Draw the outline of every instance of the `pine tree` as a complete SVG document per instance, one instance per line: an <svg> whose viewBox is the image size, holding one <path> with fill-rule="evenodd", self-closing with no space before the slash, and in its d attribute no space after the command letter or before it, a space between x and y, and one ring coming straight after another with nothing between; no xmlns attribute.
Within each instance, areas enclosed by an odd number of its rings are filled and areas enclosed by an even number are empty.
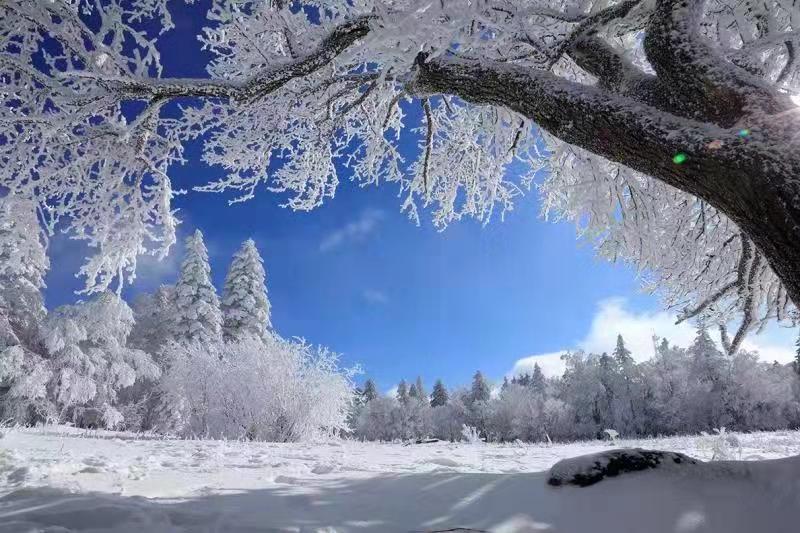
<svg viewBox="0 0 800 533"><path fill-rule="evenodd" d="M415 387L418 400L426 402L430 401L429 400L428 395L425 389L421 376L418 376L415 383Z"/></svg>
<svg viewBox="0 0 800 533"><path fill-rule="evenodd" d="M211 281L211 274L207 251L200 229L186 239L186 254L181 266L181 272L179 280L175 287L175 319L173 327L173 334L176 340L183 342L197 341L204 344L218 342L221 338L221 326L222 320L218 297Z"/></svg>
<svg viewBox="0 0 800 533"><path fill-rule="evenodd" d="M485 380L481 372L477 371L473 377L473 380L469 397L470 403L483 402L488 402L491 396L491 392L488 384Z"/></svg>
<svg viewBox="0 0 800 533"><path fill-rule="evenodd" d="M44 280L49 264L34 203L11 193L0 199L0 418L24 424L34 423L52 415L52 404L46 397L46 385L51 376L50 363L46 357L40 333L40 325L46 315L41 289L45 286Z"/></svg>
<svg viewBox="0 0 800 533"><path fill-rule="evenodd" d="M408 398L418 400L420 399L416 385L412 383L409 388L408 394Z"/></svg>
<svg viewBox="0 0 800 533"><path fill-rule="evenodd" d="M795 359L793 363L793 366L796 373L800 376L800 334L797 339L796 344L797 349L796 352Z"/></svg>
<svg viewBox="0 0 800 533"><path fill-rule="evenodd" d="M248 239L234 255L225 281L221 309L223 317L223 335L226 340L235 340L250 336L259 338L264 336L271 328L270 313L270 305L267 294L263 261L252 239Z"/></svg>
<svg viewBox="0 0 800 533"><path fill-rule="evenodd" d="M533 372L531 378L531 387L536 393L540 394L544 394L546 389L546 380L539 364L535 362Z"/></svg>
<svg viewBox="0 0 800 533"><path fill-rule="evenodd" d="M617 364L620 368L624 368L630 366L634 361L631 352L626 347L622 335L618 335L616 347L613 353L614 358Z"/></svg>
<svg viewBox="0 0 800 533"><path fill-rule="evenodd" d="M378 396L377 390L375 384L372 379L367 379L364 385L363 394L364 402L367 403L377 398Z"/></svg>
<svg viewBox="0 0 800 533"><path fill-rule="evenodd" d="M132 307L135 323L128 340L130 346L158 356L172 338L172 319L175 312L175 286L163 285L152 294L142 294L137 297Z"/></svg>
<svg viewBox="0 0 800 533"><path fill-rule="evenodd" d="M406 381L403 378L398 385L396 394L397 400L404 404L406 404L409 400L409 393Z"/></svg>
<svg viewBox="0 0 800 533"><path fill-rule="evenodd" d="M144 351L127 347L127 338L132 328L134 320L132 310L118 295L108 292L103 292L87 302L59 307L48 316L43 329L44 340L51 356L53 375L49 388L63 415L71 415L74 422L83 425L103 425L113 428L125 419L119 409L118 394L120 390L130 387L139 379L153 380L159 377L160 369Z"/></svg>
<svg viewBox="0 0 800 533"><path fill-rule="evenodd" d="M440 407L448 404L449 398L448 393L442 381L439 378L435 383L431 397L430 403L431 407Z"/></svg>
<svg viewBox="0 0 800 533"><path fill-rule="evenodd" d="M0 341L0 348L20 344L27 349L39 350L39 325L46 315L41 289L45 287L44 278L50 266L43 241L41 227L37 218L35 204L11 193L0 199L0 313L7 321L7 325Z"/></svg>

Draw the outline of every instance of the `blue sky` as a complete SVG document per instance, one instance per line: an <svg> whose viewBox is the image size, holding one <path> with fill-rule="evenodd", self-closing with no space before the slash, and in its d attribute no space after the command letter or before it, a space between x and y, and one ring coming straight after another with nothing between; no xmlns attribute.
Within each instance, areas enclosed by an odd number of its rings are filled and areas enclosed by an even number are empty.
<svg viewBox="0 0 800 533"><path fill-rule="evenodd" d="M221 287L230 257L244 239L253 237L265 259L274 326L283 336L300 336L338 351L346 364L358 363L386 390L401 378L412 379L420 373L429 385L438 377L450 384L466 383L477 368L498 380L523 358L578 346L596 349L624 327L647 339L655 327L670 335L672 318L665 314L655 315L657 299L638 293L635 277L629 269L595 260L591 248L577 245L574 226L540 221L538 200L534 191L518 201L515 211L485 227L473 221L462 221L439 233L425 217L419 228L400 213L396 186L361 189L344 180L333 201L310 213L293 212L278 206L286 199L264 190L249 202L228 207L229 196L198 192L176 198L183 224L180 229L180 240L198 227L205 235L216 285ZM167 76L202 76L206 58L194 39L203 23L203 2L196 6L174 3L177 28L161 38L162 59ZM74 301L83 281L75 278L84 250L74 242L59 237L51 242L52 265L46 296L49 307ZM176 280L181 249L180 245L164 263L144 262L134 285L126 289L126 297ZM187 152L188 165L173 168L171 174L177 188L188 188L219 177L221 170L200 163L200 146L190 145ZM782 331L773 343L787 343ZM677 336L686 335L686 330L673 332Z"/></svg>

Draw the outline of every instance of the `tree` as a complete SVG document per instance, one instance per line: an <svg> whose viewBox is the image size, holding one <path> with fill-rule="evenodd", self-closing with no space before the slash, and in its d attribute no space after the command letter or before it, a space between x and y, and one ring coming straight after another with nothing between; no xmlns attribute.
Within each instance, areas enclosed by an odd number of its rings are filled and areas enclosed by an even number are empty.
<svg viewBox="0 0 800 533"><path fill-rule="evenodd" d="M118 273L130 273L142 249L163 254L174 241L176 219L171 204L170 165L183 160L184 145L200 137L205 162L225 169L227 176L196 188L211 192L234 191L247 200L261 184L288 195L287 206L309 210L333 196L341 177L364 183L397 182L410 217L419 218L419 202L432 207L438 227L468 215L487 221L495 211L510 209L520 189L512 178L529 187L543 166L551 170L539 185L548 215L573 220L603 256L637 263L670 305L682 306L684 320L698 315L722 326L735 316L741 324L726 350L734 354L746 334L769 319L789 319L800 296L800 206L790 200L800 193L798 153L781 149L794 141L798 117L791 95L800 80L794 0L738 1L627 0L615 3L569 0L561 4L455 0L431 3L331 0L321 14L318 2L214 2L199 42L211 56L206 79L171 78L159 63L159 36L172 25L167 2L141 3L6 0L0 7L0 40L27 45L3 47L0 74L15 103L0 110L5 129L0 186L54 207L42 210L49 228L59 222L98 251L83 267L89 290L104 290ZM420 146L410 157L399 148L411 139Z"/></svg>
<svg viewBox="0 0 800 533"><path fill-rule="evenodd" d="M48 387L60 410L60 418L67 419L82 425L101 425L112 428L121 424L124 420L117 401L119 391L134 384L139 379L153 380L159 377L160 369L145 352L127 347L126 342L133 324L133 314L127 304L115 294L107 292L98 295L90 301L59 307L48 316L43 328L44 341L50 354L53 373Z"/></svg>
<svg viewBox="0 0 800 533"><path fill-rule="evenodd" d="M479 402L487 402L491 397L491 392L488 384L479 370L474 374L469 397L471 405Z"/></svg>
<svg viewBox="0 0 800 533"><path fill-rule="evenodd" d="M42 232L36 213L36 204L14 194L8 194L0 199L0 313L8 320L9 329L0 341L0 347L19 344L38 352L39 336L39 327L46 314L42 292L45 285L44 278L50 266L42 236Z"/></svg>
<svg viewBox="0 0 800 533"><path fill-rule="evenodd" d="M134 325L129 336L129 344L133 347L138 348L158 358L160 353L173 338L175 307L175 286L162 285L152 294L140 294L135 300L132 307L134 318Z"/></svg>
<svg viewBox="0 0 800 533"><path fill-rule="evenodd" d="M796 342L796 348L797 348L793 365L795 371L800 377L800 336L798 336L798 338Z"/></svg>
<svg viewBox="0 0 800 533"><path fill-rule="evenodd" d="M396 395L396 399L402 404L408 403L409 399L409 394L408 387L405 380L403 378L399 383L397 388Z"/></svg>
<svg viewBox="0 0 800 533"><path fill-rule="evenodd" d="M419 400L420 399L420 395L418 394L418 390L416 386L416 384L412 383L409 388L408 393L408 397L411 399Z"/></svg>
<svg viewBox="0 0 800 533"><path fill-rule="evenodd" d="M435 383L433 389L430 402L430 406L434 408L443 406L447 405L449 400L448 393L441 379L438 379Z"/></svg>
<svg viewBox="0 0 800 533"><path fill-rule="evenodd" d="M535 362L531 378L531 387L533 391L540 394L544 394L546 391L546 380L539 364Z"/></svg>
<svg viewBox="0 0 800 533"><path fill-rule="evenodd" d="M265 272L263 266L263 261L252 239L248 239L235 254L231 263L225 282L221 307L223 318L223 337L229 340L235 339L240 340L247 336L263 337L271 328L270 309L265 282Z"/></svg>
<svg viewBox="0 0 800 533"><path fill-rule="evenodd" d="M430 400L424 386L421 376L417 376L414 387L416 390L417 399L422 402L428 404Z"/></svg>
<svg viewBox="0 0 800 533"><path fill-rule="evenodd" d="M180 277L175 287L175 316L173 326L173 334L176 340L187 342L197 341L203 343L213 343L221 340L221 315L218 297L211 281L211 274L207 250L203 241L203 235L199 229L186 239L186 251L181 267Z"/></svg>
<svg viewBox="0 0 800 533"><path fill-rule="evenodd" d="M49 267L49 263L34 203L14 194L8 194L0 198L0 417L25 424L47 419L52 415L52 406L46 399L46 385L51 376L50 366L45 356L40 337L40 326L46 315L46 311L41 291L44 286L44 278Z"/></svg>
<svg viewBox="0 0 800 533"><path fill-rule="evenodd" d="M378 394L377 389L373 380L368 378L364 384L363 393L364 402L368 403L377 398Z"/></svg>
<svg viewBox="0 0 800 533"><path fill-rule="evenodd" d="M613 352L613 356L616 363L620 369L630 366L634 361L631 352L626 347L622 335L618 334L615 348Z"/></svg>
<svg viewBox="0 0 800 533"><path fill-rule="evenodd" d="M206 435L219 438L262 440L289 442L330 435L347 429L347 418L353 394L352 371L338 367L339 356L327 349L313 347L303 342L283 339L274 335L268 335L263 338L249 338L219 345L219 353L201 342L173 343L167 353L170 363L159 385L179 411L181 424L175 429L184 436Z"/></svg>

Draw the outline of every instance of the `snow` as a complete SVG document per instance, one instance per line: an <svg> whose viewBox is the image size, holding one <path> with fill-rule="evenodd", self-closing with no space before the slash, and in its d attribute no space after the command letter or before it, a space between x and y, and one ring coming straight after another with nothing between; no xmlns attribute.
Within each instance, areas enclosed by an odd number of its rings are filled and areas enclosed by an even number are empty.
<svg viewBox="0 0 800 533"><path fill-rule="evenodd" d="M150 435L51 427L31 429L5 429L0 444L0 533L27 531L89 531L125 532L232 531L362 532L432 531L463 527L498 532L706 532L795 531L800 515L800 458L785 458L800 453L800 431L736 434L735 461L715 461L692 466L622 474L585 488L547 486L548 469L559 460L620 448L637 447L675 451L706 461L712 456L712 436L682 437L642 440L595 441L553 445L435 443L414 445L367 443L338 440L297 444L167 439Z"/></svg>

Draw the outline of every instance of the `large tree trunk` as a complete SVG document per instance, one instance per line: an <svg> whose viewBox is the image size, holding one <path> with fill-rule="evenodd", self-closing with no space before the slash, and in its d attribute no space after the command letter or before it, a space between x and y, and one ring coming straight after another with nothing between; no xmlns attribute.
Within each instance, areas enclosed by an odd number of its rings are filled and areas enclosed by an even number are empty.
<svg viewBox="0 0 800 533"><path fill-rule="evenodd" d="M784 284L793 302L800 305L800 155L793 149L796 132L800 131L800 111L788 98L764 82L726 61L696 35L702 2L660 1L648 27L645 48L657 76L642 74L594 36L590 28L575 35L566 51L579 65L599 78L597 86L579 85L545 71L501 63L465 60L449 56L429 60L421 55L411 90L421 95L440 93L455 95L471 103L502 106L518 112L558 138L650 176L703 199L733 220L758 248ZM673 160L678 153L686 154L685 162Z"/></svg>

